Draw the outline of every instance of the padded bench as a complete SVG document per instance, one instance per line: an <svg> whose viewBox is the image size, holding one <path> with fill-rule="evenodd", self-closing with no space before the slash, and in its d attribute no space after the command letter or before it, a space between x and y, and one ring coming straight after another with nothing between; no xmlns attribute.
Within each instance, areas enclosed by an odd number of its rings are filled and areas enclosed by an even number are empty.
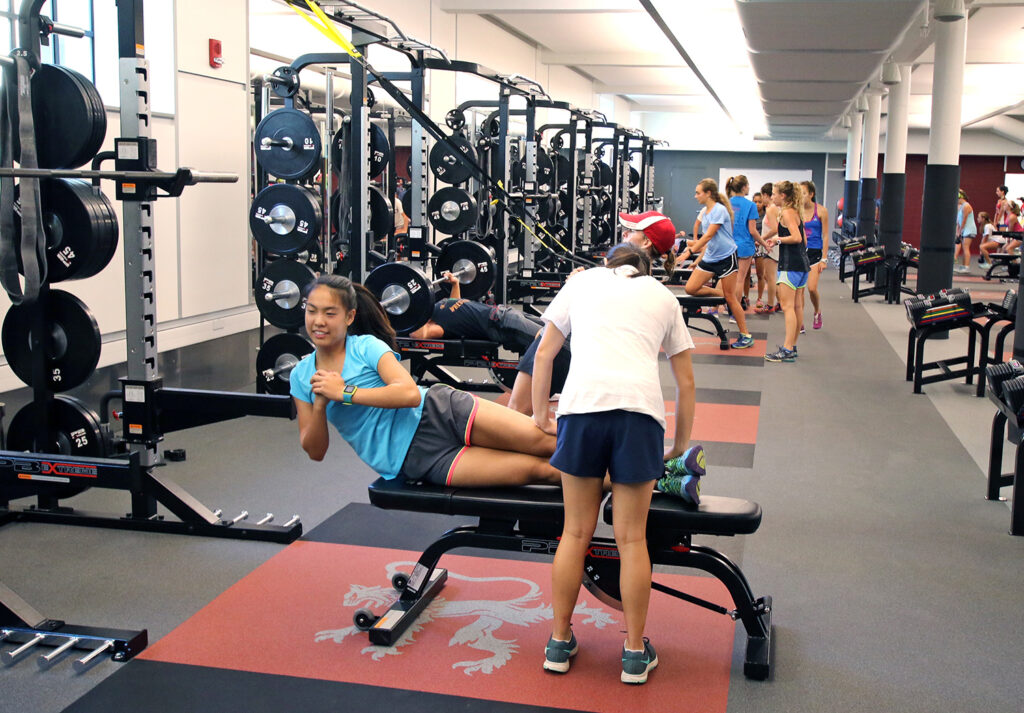
<svg viewBox="0 0 1024 713"><path fill-rule="evenodd" d="M457 388L471 391L499 393L510 389L515 379L518 361L504 360L499 357L500 344L492 341L464 339L416 339L408 337L398 337L396 341L402 358L410 363L410 372L417 384L425 386L441 383ZM478 382L462 379L447 368L451 366L488 369L494 381L482 380Z"/></svg>
<svg viewBox="0 0 1024 713"><path fill-rule="evenodd" d="M724 297L710 296L691 296L686 294L674 293L683 311L684 320L689 327L691 319L701 319L711 322L714 331L707 330L697 327L690 328L719 338L721 351L730 349L728 335L717 315L703 312L704 307L718 308L727 304Z"/></svg>
<svg viewBox="0 0 1024 713"><path fill-rule="evenodd" d="M391 581L400 594L388 611L379 617L363 609L355 615L356 626L368 631L371 644L391 646L443 588L448 572L436 565L448 551L465 547L554 555L563 524L563 507L560 487L536 485L513 488L459 488L409 483L401 478L392 480L378 479L369 486L370 503L383 509L472 517L478 522L452 528L424 550L410 575L399 574ZM654 493L648 523L648 546L652 563L705 571L719 579L730 593L734 606L732 610L653 581L651 588L743 622L747 636L744 672L748 678L763 680L770 674L771 596L755 598L741 570L725 556L712 548L691 543L694 535L732 536L756 533L762 519L761 506L748 500L703 495L699 508L662 493ZM613 539L595 537L591 546L600 550L600 557L587 557L585 585L594 595L609 605L621 608L618 591L618 553ZM603 520L613 523L613 509L610 496L604 504Z"/></svg>
<svg viewBox="0 0 1024 713"><path fill-rule="evenodd" d="M986 280L990 280L994 278L1000 278L1015 279L1019 277L1020 271L1020 255L1007 253L989 253L989 266L983 278ZM1005 269L1005 273L995 274L995 271L999 268Z"/></svg>

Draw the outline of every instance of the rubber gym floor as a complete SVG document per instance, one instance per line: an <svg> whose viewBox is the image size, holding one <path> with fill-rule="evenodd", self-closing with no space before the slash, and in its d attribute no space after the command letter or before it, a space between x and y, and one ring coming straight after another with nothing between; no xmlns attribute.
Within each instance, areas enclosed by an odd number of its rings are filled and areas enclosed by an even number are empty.
<svg viewBox="0 0 1024 713"><path fill-rule="evenodd" d="M825 328L802 337L794 364L767 364L759 357L782 340L782 316L750 319L758 344L751 351L722 353L699 333L695 368L699 391L695 439L707 443L710 465L703 492L759 501L765 516L757 534L733 539L702 538L740 563L756 594L774 596L774 671L765 683L743 678L738 626L726 618L654 593L648 631L663 660L644 688L618 683L619 615L586 595L576 626L582 652L569 676L544 675L539 669L549 623L549 560L508 559L485 551L464 551L446 561L455 576L442 595L450 605L481 603L482 609L439 608L408 645L382 655L349 629L353 609L384 597L388 566L400 568L452 523L452 518L375 510L366 503L372 473L336 438L324 463L309 462L300 450L294 422L246 419L169 435L164 446L186 448L189 459L165 470L211 507L302 516L306 535L292 546L20 523L0 528L0 579L45 613L78 623L149 629L151 647L127 665L107 661L78 676L67 662L41 672L31 658L0 672L0 711L386 710L539 711L901 711L1020 711L1024 694L1021 660L1024 539L1008 536L1009 507L983 499L992 404L961 383L932 384L916 397L903 379L907 324L903 309L872 296L855 305L832 270L823 277ZM164 356L164 374L198 388L240 388L252 371L253 335L243 335ZM676 572L658 576L727 604L724 589L706 577ZM76 499L83 506L118 511L120 495L89 491ZM963 335L929 346L928 358L962 349ZM957 282L1001 296L999 283Z"/></svg>

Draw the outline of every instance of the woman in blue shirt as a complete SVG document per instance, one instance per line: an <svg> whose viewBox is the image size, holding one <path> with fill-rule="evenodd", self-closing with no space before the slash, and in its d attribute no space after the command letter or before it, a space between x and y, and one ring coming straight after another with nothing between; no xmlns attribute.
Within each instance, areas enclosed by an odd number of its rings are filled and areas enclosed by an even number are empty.
<svg viewBox="0 0 1024 713"><path fill-rule="evenodd" d="M555 448L555 437L537 429L529 417L445 385L435 385L427 389L417 386L409 373L399 365L394 333L377 299L366 288L338 275L323 275L313 282L306 296L305 327L316 349L297 364L290 374L291 393L296 405L302 447L312 460L322 461L329 447L329 422L352 447L360 459L387 480L399 477L439 485L470 487L522 485L535 482L560 483L560 473L547 463Z"/></svg>
<svg viewBox="0 0 1024 713"><path fill-rule="evenodd" d="M747 177L741 174L727 179L726 190L734 214L733 237L737 247L738 274L737 285L737 294L741 297L749 292L749 277L751 266L758 244L765 246L757 228L759 216L756 204L745 196L749 193L749 183ZM746 300L741 298L741 306L746 307Z"/></svg>
<svg viewBox="0 0 1024 713"><path fill-rule="evenodd" d="M698 226L702 234L699 239L686 241L687 246L677 259L680 263L704 251L702 258L695 266L685 286L686 293L695 296L724 296L740 332L740 337L730 345L734 348L750 348L754 342L748 331L745 316L739 297L737 274L738 267L737 246L733 236L733 225L734 219L731 205L718 190L717 182L710 178L704 178L695 188L695 199L703 205L693 232L698 234ZM713 288L705 285L714 277L718 277L719 287Z"/></svg>
<svg viewBox="0 0 1024 713"><path fill-rule="evenodd" d="M814 311L812 327L820 330L822 326L821 300L818 286L821 273L827 265L828 239L824 226L829 225L829 215L826 206L816 203L816 187L813 181L807 180L800 183L803 187L803 204L802 215L805 231L808 260L810 269L806 291L811 300ZM801 334L804 326L801 324Z"/></svg>

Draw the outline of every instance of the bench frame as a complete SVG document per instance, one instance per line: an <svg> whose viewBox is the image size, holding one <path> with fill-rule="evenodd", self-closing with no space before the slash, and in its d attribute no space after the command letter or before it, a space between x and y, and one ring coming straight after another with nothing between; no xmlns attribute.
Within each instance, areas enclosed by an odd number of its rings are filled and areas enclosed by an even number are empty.
<svg viewBox="0 0 1024 713"><path fill-rule="evenodd" d="M393 646L402 634L442 589L447 578L447 570L437 566L443 555L458 548L474 548L554 556L562 527L561 519L517 520L515 516L480 514L476 523L458 526L449 530L425 549L407 580L400 575L391 581L399 591L399 597L384 614L375 617L364 610L356 613L357 626L368 629L371 645ZM648 547L652 564L701 570L717 578L728 590L735 606L732 610L652 581L653 589L741 621L747 631L743 673L748 679L765 680L771 672L771 619L772 597L755 598L748 582L739 567L723 554L710 547L691 544L692 535L703 533L672 531L660 526L648 530ZM618 552L613 539L594 537L590 549L601 554L588 558L588 571L600 566L618 568ZM376 496L375 487L370 487L370 502L384 509L409 509ZM610 604L607 593L594 591L602 573L591 572L587 586L597 597ZM546 516L562 510L560 499L549 503L538 503ZM611 517L610 499L604 506L604 520L609 523ZM441 507L434 510L417 508L421 512L452 513ZM616 590L618 582L616 575L613 579ZM608 578L609 570L602 572Z"/></svg>

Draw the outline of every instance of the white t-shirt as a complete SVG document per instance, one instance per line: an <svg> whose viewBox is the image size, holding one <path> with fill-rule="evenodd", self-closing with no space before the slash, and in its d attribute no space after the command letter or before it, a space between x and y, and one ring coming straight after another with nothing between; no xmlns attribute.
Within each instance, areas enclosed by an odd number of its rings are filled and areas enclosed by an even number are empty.
<svg viewBox="0 0 1024 713"><path fill-rule="evenodd" d="M662 283L650 276L630 277L637 271L629 265L613 269L601 267L588 269L566 282L544 313L542 318L567 336L572 335L570 369L557 407L557 415L592 413L618 409L648 414L665 427L665 411L658 364L659 348L670 356L694 347L677 299Z"/></svg>
<svg viewBox="0 0 1024 713"><path fill-rule="evenodd" d="M1000 236L994 235L995 227L990 223L986 223L983 229L983 241L987 242L990 241L1005 244L1006 240L1004 236Z"/></svg>

